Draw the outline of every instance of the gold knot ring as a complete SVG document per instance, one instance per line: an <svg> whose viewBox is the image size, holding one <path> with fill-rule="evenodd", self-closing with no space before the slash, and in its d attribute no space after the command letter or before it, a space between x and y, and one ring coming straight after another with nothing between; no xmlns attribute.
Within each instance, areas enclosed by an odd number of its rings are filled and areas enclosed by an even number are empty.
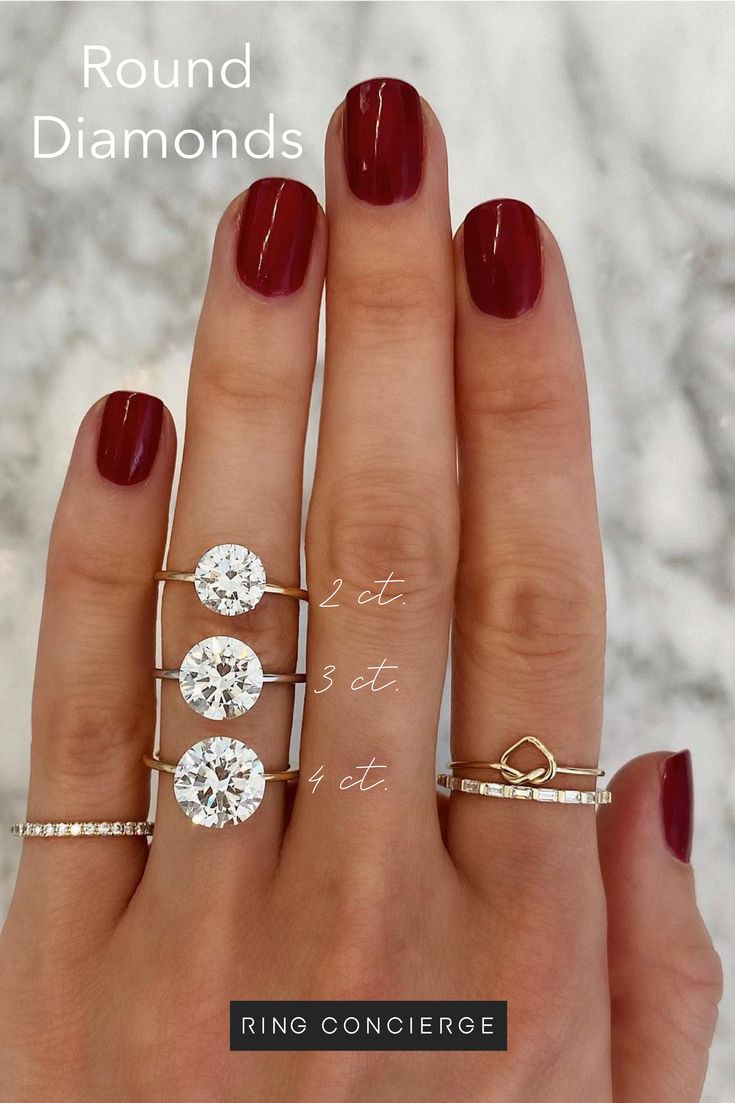
<svg viewBox="0 0 735 1103"><path fill-rule="evenodd" d="M532 736L524 736L505 751L498 762L464 761L456 760L449 762L448 767L454 771L461 769L468 770L493 770L498 772L506 782L516 785L526 783L537 786L552 780L558 774L599 777L604 776L604 770L596 767L579 767L559 765L554 755L542 741ZM544 758L545 764L523 771L512 765L509 761L511 755L526 744L538 750Z"/></svg>

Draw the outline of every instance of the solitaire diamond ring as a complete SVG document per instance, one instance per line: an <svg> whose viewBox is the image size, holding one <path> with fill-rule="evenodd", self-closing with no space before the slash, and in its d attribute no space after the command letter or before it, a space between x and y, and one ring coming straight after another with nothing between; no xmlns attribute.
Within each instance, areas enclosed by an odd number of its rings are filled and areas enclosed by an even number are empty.
<svg viewBox="0 0 735 1103"><path fill-rule="evenodd" d="M222 720L241 716L255 705L265 682L302 683L306 680L305 674L266 674L257 655L249 645L237 638L226 636L214 636L198 642L186 654L179 669L155 669L156 678L177 680L183 698L193 710L210 720Z"/></svg>
<svg viewBox="0 0 735 1103"><path fill-rule="evenodd" d="M296 587L289 587L268 583L263 562L257 554L242 545L228 543L215 546L204 553L193 572L183 572L164 570L155 573L156 581L176 581L193 583L200 601L208 608L222 616L234 616L249 612L258 604L265 593L280 594L299 599L308 600L307 590Z"/></svg>
<svg viewBox="0 0 735 1103"><path fill-rule="evenodd" d="M266 773L262 762L253 749L239 740L222 737L214 737L200 741L184 752L177 764L162 762L157 755L143 757L145 764L152 769L173 775L174 795L183 812L196 824L210 828L220 828L245 821L257 810L263 798L267 781L296 781L299 773L298 769Z"/></svg>

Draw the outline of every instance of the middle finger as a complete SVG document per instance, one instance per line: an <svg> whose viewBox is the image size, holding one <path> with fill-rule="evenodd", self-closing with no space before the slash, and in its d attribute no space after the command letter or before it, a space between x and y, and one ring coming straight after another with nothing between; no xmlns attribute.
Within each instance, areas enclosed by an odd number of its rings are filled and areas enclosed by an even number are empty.
<svg viewBox="0 0 735 1103"><path fill-rule="evenodd" d="M327 350L317 470L306 536L311 602L308 654L310 674L301 753L302 773L292 826L296 829L306 816L313 831L326 827L352 853L360 838L372 846L373 832L364 826L405 827L407 810L439 839L433 783L436 732L446 658L457 540L457 507L453 386L453 280L445 150L440 125L410 84L381 78L352 88L330 125L326 150L327 207L330 230L327 294ZM366 794L339 785L373 760L386 769L365 779L381 783ZM308 778L323 768L324 779L314 796Z"/></svg>

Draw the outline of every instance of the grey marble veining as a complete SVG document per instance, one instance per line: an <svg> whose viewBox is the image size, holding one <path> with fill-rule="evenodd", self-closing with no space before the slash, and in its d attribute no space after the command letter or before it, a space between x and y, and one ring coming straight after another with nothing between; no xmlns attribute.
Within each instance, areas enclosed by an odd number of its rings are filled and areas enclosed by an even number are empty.
<svg viewBox="0 0 735 1103"><path fill-rule="evenodd" d="M435 108L447 132L455 225L470 206L493 195L515 195L531 203L557 235L566 256L588 362L597 476L607 567L610 639L604 756L612 768L644 749L692 747L697 791L695 854L700 902L730 975L735 975L732 876L735 746L735 570L734 206L734 7L730 4L444 4L5 4L0 11L3 133L2 364L0 371L0 660L5 694L0 783L3 821L23 815L27 777L30 691L49 525L76 427L85 409L105 390L134 386L161 394L182 425L186 370L216 221L226 202L258 175L283 172L303 178L322 196L322 136L331 112L348 86L367 75L396 74L414 82ZM85 116L88 127L262 127L271 111L278 127L303 131L304 156L296 161L31 159L32 115ZM106 43L117 58L231 57L251 41L253 74L251 90L81 89L82 44ZM728 994L724 1003L704 1100L725 1103L735 1078L735 1009ZM18 844L0 835L0 907L10 896Z"/></svg>

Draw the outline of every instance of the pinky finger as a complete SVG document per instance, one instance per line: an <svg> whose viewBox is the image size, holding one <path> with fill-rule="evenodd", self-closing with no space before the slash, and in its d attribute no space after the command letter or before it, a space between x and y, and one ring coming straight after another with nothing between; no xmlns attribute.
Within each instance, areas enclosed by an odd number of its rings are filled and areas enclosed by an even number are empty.
<svg viewBox="0 0 735 1103"><path fill-rule="evenodd" d="M607 899L614 1098L616 1103L649 1103L653 1099L672 1103L697 1103L700 1099L722 986L720 962L697 906L690 857L692 800L691 761L687 751L669 757L661 753L645 755L627 764L613 782L614 802L599 811L598 828L601 863Z"/></svg>

